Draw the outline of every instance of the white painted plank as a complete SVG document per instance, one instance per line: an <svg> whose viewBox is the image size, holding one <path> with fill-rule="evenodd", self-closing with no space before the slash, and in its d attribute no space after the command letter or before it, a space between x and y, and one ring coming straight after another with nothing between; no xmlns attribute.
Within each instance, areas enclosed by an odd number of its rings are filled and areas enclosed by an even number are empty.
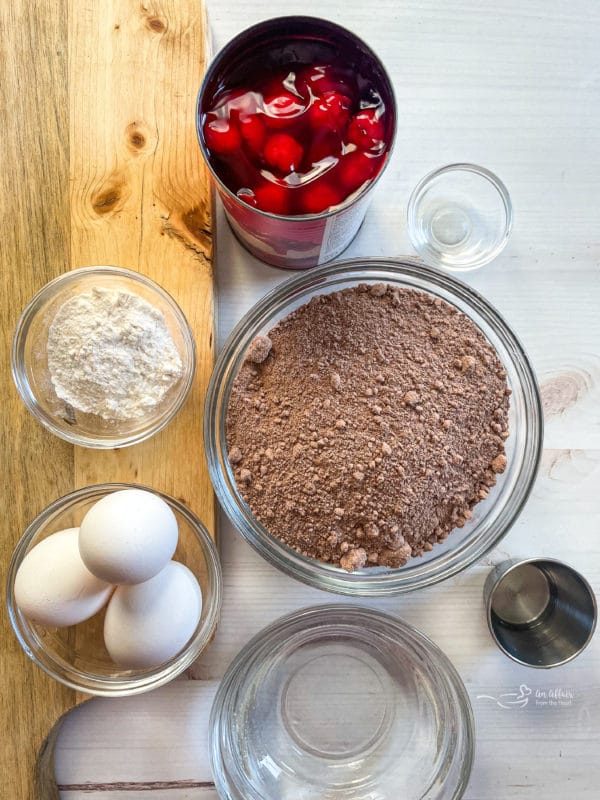
<svg viewBox="0 0 600 800"><path fill-rule="evenodd" d="M208 718L217 682L200 682L181 679L146 696L117 699L97 698L74 710L63 726L59 753L56 764L57 779L60 784L110 784L116 782L185 781L199 783L211 781L207 752Z"/></svg>

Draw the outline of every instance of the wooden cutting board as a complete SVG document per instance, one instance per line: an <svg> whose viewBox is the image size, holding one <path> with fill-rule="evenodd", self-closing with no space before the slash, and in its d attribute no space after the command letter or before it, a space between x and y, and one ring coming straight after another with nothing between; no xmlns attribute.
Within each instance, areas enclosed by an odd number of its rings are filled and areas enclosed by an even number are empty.
<svg viewBox="0 0 600 800"><path fill-rule="evenodd" d="M207 26L201 0L42 0L13 0L0 4L0 269L2 506L1 567L3 586L12 549L28 523L51 501L77 487L107 481L131 481L160 489L184 501L214 532L214 501L202 449L202 404L213 360L212 199L195 132L194 106L207 58ZM48 433L25 410L10 379L9 352L17 316L35 292L49 280L70 269L91 264L126 266L149 275L177 299L193 328L198 352L196 380L189 400L168 428L142 445L106 452L72 447ZM0 795L15 800L59 797L53 777L52 743L59 726L55 727L40 762L37 756L55 722L83 698L49 678L25 656L12 633L3 602L1 621L0 686L1 704Z"/></svg>

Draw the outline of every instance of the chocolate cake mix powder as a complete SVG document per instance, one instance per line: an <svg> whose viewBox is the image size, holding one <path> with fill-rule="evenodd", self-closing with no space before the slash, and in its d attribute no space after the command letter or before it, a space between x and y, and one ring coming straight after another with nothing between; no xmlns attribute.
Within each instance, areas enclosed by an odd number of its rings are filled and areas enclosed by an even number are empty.
<svg viewBox="0 0 600 800"><path fill-rule="evenodd" d="M315 298L280 321L267 335L255 338L232 388L226 421L228 452L239 491L254 514L274 536L303 555L352 570L372 566L398 567L429 550L472 516L472 507L485 497L506 465L504 441L507 437L509 395L504 368L492 345L470 319L443 300L416 290L365 284Z"/></svg>

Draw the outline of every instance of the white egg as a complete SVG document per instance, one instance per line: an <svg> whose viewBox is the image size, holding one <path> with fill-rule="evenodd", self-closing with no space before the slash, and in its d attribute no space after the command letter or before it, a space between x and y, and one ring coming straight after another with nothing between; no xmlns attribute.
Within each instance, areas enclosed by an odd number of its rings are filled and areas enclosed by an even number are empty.
<svg viewBox="0 0 600 800"><path fill-rule="evenodd" d="M172 658L188 643L198 625L202 609L202 596L200 587L193 573L180 562L170 561L160 573L147 581L136 585L117 587L107 608L104 626L104 638L107 649L113 661L125 669L141 669L154 667Z"/></svg>
<svg viewBox="0 0 600 800"><path fill-rule="evenodd" d="M100 580L87 569L80 556L78 542L79 528L69 528L53 534L41 541L26 554L16 574L14 588L16 604L26 618L46 627L63 627L76 624L85 620L97 613L107 602L114 587L110 583Z"/></svg>
<svg viewBox="0 0 600 800"><path fill-rule="evenodd" d="M157 495L149 491L138 489L128 489L118 491L106 496L94 504L85 516L80 526L79 545L81 556L88 569L99 578L117 584L133 584L146 581L161 571L175 553L178 537L177 521L169 505Z"/></svg>

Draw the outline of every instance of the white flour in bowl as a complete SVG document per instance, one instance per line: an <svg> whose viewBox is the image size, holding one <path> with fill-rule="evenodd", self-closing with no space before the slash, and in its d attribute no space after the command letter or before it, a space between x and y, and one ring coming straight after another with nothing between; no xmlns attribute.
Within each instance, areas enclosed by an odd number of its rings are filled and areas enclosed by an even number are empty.
<svg viewBox="0 0 600 800"><path fill-rule="evenodd" d="M62 305L50 326L47 347L48 365L53 386L58 397L77 410L98 415L107 420L128 420L142 417L157 405L182 374L182 362L162 312L136 294L119 290L96 288L90 291L74 296Z"/></svg>

